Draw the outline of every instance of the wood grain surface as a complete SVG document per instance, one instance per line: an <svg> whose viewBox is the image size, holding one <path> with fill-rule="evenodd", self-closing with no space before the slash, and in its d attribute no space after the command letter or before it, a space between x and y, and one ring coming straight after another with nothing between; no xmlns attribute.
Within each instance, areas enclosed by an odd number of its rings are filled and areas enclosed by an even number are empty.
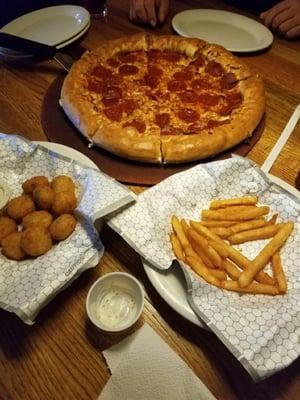
<svg viewBox="0 0 300 400"><path fill-rule="evenodd" d="M143 315L135 329L147 322L183 359L202 380L219 400L254 399L271 399L294 400L299 399L300 385L300 360L274 376L258 384L254 384L248 375L234 357L212 333L202 330L182 318L162 300L148 280L138 256L123 240L106 225L100 235L107 251L97 267L84 273L67 289L61 293L42 310L33 326L24 325L17 317L2 310L0 312L0 400L30 400L49 399L53 400L96 399L110 376L100 351L121 339L124 335L111 336L100 334L87 321L85 306L86 295L92 283L100 276L113 271L126 271L135 275L144 285L146 292L146 302ZM300 41L289 42L275 36L272 47L264 51L239 56L261 75L265 83L267 99L265 128L262 137L249 153L248 157L261 165L271 150L300 99ZM47 140L41 125L41 109L44 97L49 87L61 72L61 68L53 61L36 62L32 60L25 63L12 64L0 63L0 132L22 135L32 140ZM224 3L216 0L204 1L171 1L171 11L166 23L155 30L133 25L128 19L128 5L126 0L110 0L108 4L109 14L106 20L93 20L90 30L80 41L81 46L92 49L104 41L143 30L160 33L172 33L171 18L176 12L191 8L215 8L233 10ZM299 123L270 171L294 186L300 168L300 128ZM138 186L130 186L137 194L145 188Z"/></svg>

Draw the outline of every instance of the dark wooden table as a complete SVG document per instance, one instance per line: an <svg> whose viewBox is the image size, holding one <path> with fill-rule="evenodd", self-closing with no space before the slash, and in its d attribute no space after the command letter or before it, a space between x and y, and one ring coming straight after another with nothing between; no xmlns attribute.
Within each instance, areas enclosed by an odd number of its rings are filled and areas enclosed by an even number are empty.
<svg viewBox="0 0 300 400"><path fill-rule="evenodd" d="M71 399L96 399L109 378L109 373L100 351L120 340L121 336L109 336L98 334L88 322L85 311L85 300L89 287L100 276L111 271L127 271L133 274L144 284L146 292L146 303L143 315L138 325L148 322L184 360L203 381L219 400L248 399L272 399L295 400L299 398L300 386L300 359L290 367L256 386L231 354L213 334L199 328L181 317L166 304L149 282L138 256L121 238L105 226L101 234L106 251L99 265L95 268L86 272L42 310L34 326L26 326L16 316L0 310L0 399L6 400ZM289 42L275 36L272 48L257 53L240 55L252 68L262 76L265 83L267 99L266 124L263 136L247 156L261 165L269 153L300 99L300 41ZM41 126L41 109L44 97L49 86L62 71L54 61L47 61L38 64L32 63L21 65L0 65L0 132L22 135L32 140L47 140ZM128 21L127 1L108 1L109 15L106 20L93 20L90 30L80 41L80 45L90 49L107 40L136 32L146 28L136 26ZM300 126L298 125L272 168L272 173L293 185L300 167ZM209 8L232 9L220 1L172 1L171 12L165 25L153 31L172 34L171 18L178 11L195 7ZM144 187L131 187L136 193L141 192Z"/></svg>

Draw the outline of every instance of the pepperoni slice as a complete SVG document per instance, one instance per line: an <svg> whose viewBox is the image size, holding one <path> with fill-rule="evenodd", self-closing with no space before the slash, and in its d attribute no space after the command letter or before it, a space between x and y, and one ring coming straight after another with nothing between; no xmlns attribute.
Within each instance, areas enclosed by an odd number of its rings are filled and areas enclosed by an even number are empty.
<svg viewBox="0 0 300 400"><path fill-rule="evenodd" d="M123 127L132 126L134 127L141 133L145 132L146 128L146 126L144 122L140 120L136 119L133 120L124 124Z"/></svg>
<svg viewBox="0 0 300 400"><path fill-rule="evenodd" d="M185 108L186 109L181 109L177 114L180 119L186 122L194 122L198 120L199 118L199 113L193 109Z"/></svg>
<svg viewBox="0 0 300 400"><path fill-rule="evenodd" d="M182 102L187 103L196 103L198 100L198 95L192 90L187 90L183 92L179 92L178 94Z"/></svg>
<svg viewBox="0 0 300 400"><path fill-rule="evenodd" d="M190 65L193 65L197 67L203 67L205 64L205 59L204 55L200 54L199 54L195 60L190 63Z"/></svg>
<svg viewBox="0 0 300 400"><path fill-rule="evenodd" d="M136 66L128 64L125 64L119 67L119 73L122 75L134 75L138 73L138 68Z"/></svg>
<svg viewBox="0 0 300 400"><path fill-rule="evenodd" d="M148 74L154 77L159 78L163 75L163 70L158 67L154 66L150 66L148 72Z"/></svg>
<svg viewBox="0 0 300 400"><path fill-rule="evenodd" d="M167 86L169 90L169 91L173 92L177 92L184 91L187 87L185 82L183 81L173 80L169 80L171 81L167 82Z"/></svg>
<svg viewBox="0 0 300 400"><path fill-rule="evenodd" d="M174 126L170 125L168 125L164 126L161 130L161 135L178 135L178 128L177 130Z"/></svg>
<svg viewBox="0 0 300 400"><path fill-rule="evenodd" d="M115 68L119 66L120 65L120 61L113 57L112 57L108 59L107 60L107 64L110 65L110 66Z"/></svg>
<svg viewBox="0 0 300 400"><path fill-rule="evenodd" d="M107 76L105 79L105 83L107 86L118 85L121 83L121 79L120 75L116 74L114 74Z"/></svg>
<svg viewBox="0 0 300 400"><path fill-rule="evenodd" d="M205 78L197 78L199 79L194 79L191 83L191 87L195 90L200 91L204 89L209 89L213 86L211 82L207 79Z"/></svg>
<svg viewBox="0 0 300 400"><path fill-rule="evenodd" d="M217 62L213 61L209 61L205 68L205 71L209 74L216 77L221 76L225 73L225 71L221 64Z"/></svg>
<svg viewBox="0 0 300 400"><path fill-rule="evenodd" d="M137 56L136 52L120 52L122 53L118 53L118 55L117 55L120 61L124 63L132 63L136 61L137 60Z"/></svg>
<svg viewBox="0 0 300 400"><path fill-rule="evenodd" d="M161 51L153 49L154 50L150 50L147 54L148 56L148 60L150 63L155 62L162 58L162 54L163 54Z"/></svg>
<svg viewBox="0 0 300 400"><path fill-rule="evenodd" d="M104 85L103 81L96 80L90 81L92 80L88 81L87 89L94 92L98 93L102 93Z"/></svg>
<svg viewBox="0 0 300 400"><path fill-rule="evenodd" d="M110 120L119 122L121 120L122 116L122 109L118 106L114 106L116 107L109 107L104 109L104 113Z"/></svg>
<svg viewBox="0 0 300 400"><path fill-rule="evenodd" d="M206 93L201 93L199 96L199 101L204 105L212 107L218 104L222 98L222 96L214 94Z"/></svg>
<svg viewBox="0 0 300 400"><path fill-rule="evenodd" d="M150 74L151 73L146 73L144 77L144 83L148 86L153 89L157 87L159 82L159 78L155 76Z"/></svg>
<svg viewBox="0 0 300 400"><path fill-rule="evenodd" d="M134 100L124 99L126 100L122 100L121 105L122 110L128 115L131 115L138 106L136 102Z"/></svg>
<svg viewBox="0 0 300 400"><path fill-rule="evenodd" d="M158 126L162 129L168 125L169 125L170 121L170 115L167 113L160 113L155 115L155 121Z"/></svg>
<svg viewBox="0 0 300 400"><path fill-rule="evenodd" d="M111 70L107 68L102 66L103 65L98 65L91 71L92 75L94 75L102 79L106 79L108 77L112 75L112 71Z"/></svg>
<svg viewBox="0 0 300 400"><path fill-rule="evenodd" d="M162 56L165 61L166 59L166 61L174 63L179 61L181 57L181 55L177 53L173 52L166 51L161 54L164 56Z"/></svg>
<svg viewBox="0 0 300 400"><path fill-rule="evenodd" d="M222 116L229 115L232 111L233 109L237 107L242 103L243 99L243 97L241 93L239 92L230 92L232 93L228 93L225 99L226 103L226 104L222 106L220 110L218 111L220 115L224 115Z"/></svg>
<svg viewBox="0 0 300 400"><path fill-rule="evenodd" d="M193 77L193 72L191 70L187 69L183 69L183 70L177 72L173 74L173 78L176 80L181 81L187 81L192 79Z"/></svg>
<svg viewBox="0 0 300 400"><path fill-rule="evenodd" d="M220 87L223 89L230 89L234 87L238 82L238 80L236 76L233 73L229 72L230 73L225 73L221 78L220 83Z"/></svg>
<svg viewBox="0 0 300 400"><path fill-rule="evenodd" d="M102 94L102 101L105 106L110 106L115 105L119 101L122 96L122 92L120 88L116 86L108 86L104 88Z"/></svg>

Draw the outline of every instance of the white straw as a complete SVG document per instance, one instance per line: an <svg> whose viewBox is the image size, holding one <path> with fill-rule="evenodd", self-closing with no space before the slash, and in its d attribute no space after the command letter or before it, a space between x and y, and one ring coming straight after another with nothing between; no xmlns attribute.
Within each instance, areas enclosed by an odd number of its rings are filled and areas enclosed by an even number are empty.
<svg viewBox="0 0 300 400"><path fill-rule="evenodd" d="M265 161L261 167L262 170L266 173L268 173L279 154L281 150L287 141L289 137L293 131L300 117L300 105L299 103L292 115L281 134L278 140L270 153Z"/></svg>

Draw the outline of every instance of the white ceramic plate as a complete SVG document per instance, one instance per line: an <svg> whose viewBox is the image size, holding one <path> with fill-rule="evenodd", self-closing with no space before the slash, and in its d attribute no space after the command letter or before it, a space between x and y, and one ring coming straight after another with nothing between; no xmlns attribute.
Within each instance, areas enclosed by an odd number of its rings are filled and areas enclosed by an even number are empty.
<svg viewBox="0 0 300 400"><path fill-rule="evenodd" d="M260 23L252 19L239 14L226 11L206 9L196 9L194 10L187 10L179 13L173 17L172 24L175 31L180 35L186 37L195 37L214 43L221 45L227 49L234 52L251 52L260 50L266 48L272 44L273 40L273 36L269 29Z"/></svg>
<svg viewBox="0 0 300 400"><path fill-rule="evenodd" d="M10 22L1 29L2 32L11 34L49 45L56 46L61 43L64 42L77 35L87 26L90 21L90 14L85 8L77 6L65 5L40 9L24 15Z"/></svg>
<svg viewBox="0 0 300 400"><path fill-rule="evenodd" d="M191 308L187 300L186 290L186 282L183 273L178 266L172 266L169 270L163 271L159 271L155 269L149 264L143 260L144 269L151 283L163 299L169 304L172 309L191 322L204 329L208 329L206 325L199 319Z"/></svg>
<svg viewBox="0 0 300 400"><path fill-rule="evenodd" d="M52 142L34 141L33 142L33 143L38 144L44 147L57 153L70 158L90 168L99 169L95 163L90 159L86 156L78 151L70 147L60 144Z"/></svg>

